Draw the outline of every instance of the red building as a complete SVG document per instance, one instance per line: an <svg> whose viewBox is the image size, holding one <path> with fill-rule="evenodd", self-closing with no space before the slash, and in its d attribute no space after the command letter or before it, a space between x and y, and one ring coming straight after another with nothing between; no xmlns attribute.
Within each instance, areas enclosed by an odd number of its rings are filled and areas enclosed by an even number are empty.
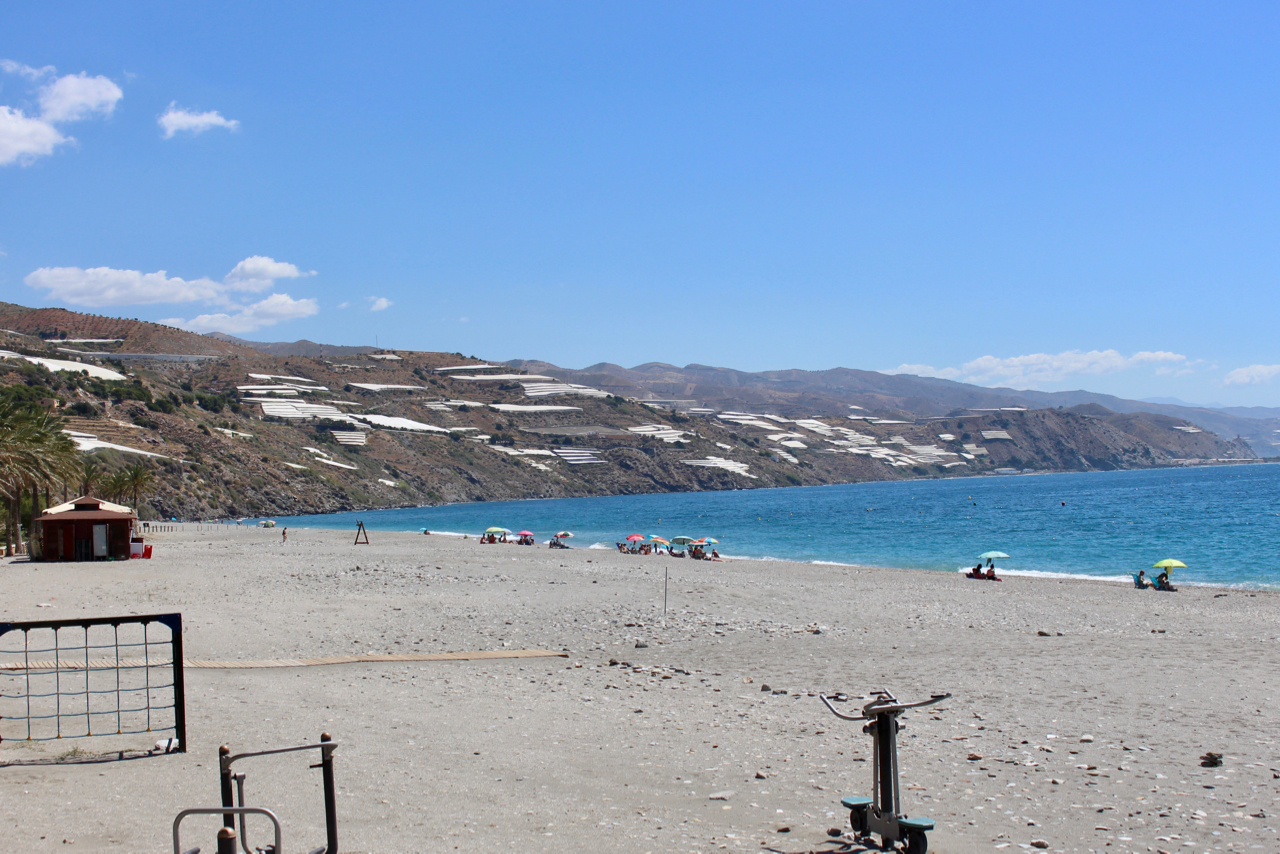
<svg viewBox="0 0 1280 854"><path fill-rule="evenodd" d="M128 560L130 556L130 544L137 516L126 508L121 510L103 509L105 502L89 497L80 497L71 502L68 510L65 505L44 511L38 518L42 531L42 547L39 559L46 561Z"/></svg>

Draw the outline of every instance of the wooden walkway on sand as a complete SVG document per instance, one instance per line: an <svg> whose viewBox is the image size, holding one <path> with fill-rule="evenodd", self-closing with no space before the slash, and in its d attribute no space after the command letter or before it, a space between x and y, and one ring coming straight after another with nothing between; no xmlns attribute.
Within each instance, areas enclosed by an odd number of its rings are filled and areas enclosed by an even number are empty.
<svg viewBox="0 0 1280 854"><path fill-rule="evenodd" d="M360 663L451 661L556 657L567 658L567 653L533 649L433 653L381 654L369 654L290 659L215 661L191 659L184 659L184 669L252 669L302 667ZM118 668L167 667L171 662L167 659L122 658L118 659L102 659L17 662L0 663L0 672L112 670Z"/></svg>

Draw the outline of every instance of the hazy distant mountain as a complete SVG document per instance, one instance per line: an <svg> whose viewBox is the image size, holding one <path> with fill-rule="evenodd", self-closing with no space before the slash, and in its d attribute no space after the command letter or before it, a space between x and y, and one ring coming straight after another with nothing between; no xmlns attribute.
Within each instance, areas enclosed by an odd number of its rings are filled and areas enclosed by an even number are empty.
<svg viewBox="0 0 1280 854"><path fill-rule="evenodd" d="M875 414L921 417L949 415L963 410L1008 407L1054 408L1096 404L1118 413L1148 412L1183 419L1226 438L1243 437L1260 456L1280 456L1280 410L1259 407L1215 409L1185 405L1139 401L1085 391L1046 392L984 387L943 379L840 368L821 371L789 370L753 373L693 364L682 368L662 363L647 363L630 369L611 363L601 363L578 370L561 368L546 362L515 360L506 363L529 372L550 374L565 381L594 386L619 395L655 399L693 400L702 406L765 412L791 417L849 415L853 404Z"/></svg>
<svg viewBox="0 0 1280 854"><path fill-rule="evenodd" d="M212 332L206 336L233 343L273 355L319 358L338 358L374 352L378 348L366 346L345 346L321 344L305 339L293 342L257 342L239 338L220 332Z"/></svg>
<svg viewBox="0 0 1280 854"><path fill-rule="evenodd" d="M1143 398L1141 402L1160 404L1165 404L1197 408L1216 409L1221 410L1225 409L1224 405L1219 403L1191 403L1177 398L1169 397L1154 397L1150 398Z"/></svg>

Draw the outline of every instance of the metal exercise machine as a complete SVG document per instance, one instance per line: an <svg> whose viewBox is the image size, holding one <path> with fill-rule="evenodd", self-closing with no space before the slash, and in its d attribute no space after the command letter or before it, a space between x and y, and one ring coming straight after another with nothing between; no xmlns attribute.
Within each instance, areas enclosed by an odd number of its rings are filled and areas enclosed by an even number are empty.
<svg viewBox="0 0 1280 854"><path fill-rule="evenodd" d="M900 703L889 691L876 691L871 694L874 699L862 707L861 715L847 715L837 710L827 696L819 695L822 701L832 713L842 720L855 721L868 720L862 731L873 736L873 797L844 797L840 803L850 811L850 825L858 839L869 839L872 833L880 835L882 849L891 851L897 842L905 843L904 854L927 854L928 845L926 833L934 828L934 821L925 817L910 818L900 812L896 734L902 728L896 719L904 711L936 704L951 697L949 693L932 695L930 699L913 703Z"/></svg>
<svg viewBox="0 0 1280 854"><path fill-rule="evenodd" d="M318 743L260 751L231 754L230 748L224 745L219 748L219 769L222 806L186 809L179 813L173 823L173 854L200 854L200 848L189 849L184 852L180 843L179 826L185 817L195 814L222 814L224 827L218 833L216 854L236 854L237 840L244 854L254 854L248 843L245 819L245 814L258 814L266 816L274 825L274 843L257 849L258 854L283 854L281 826L274 812L262 808L245 806L244 786L246 774L232 772L232 765L240 759L312 750L320 750L320 763L308 767L321 769L326 823L326 845L312 850L307 854L338 854L336 807L336 794L333 769L333 752L339 743L332 740L328 733L323 733ZM235 830L235 818L240 817L239 835Z"/></svg>

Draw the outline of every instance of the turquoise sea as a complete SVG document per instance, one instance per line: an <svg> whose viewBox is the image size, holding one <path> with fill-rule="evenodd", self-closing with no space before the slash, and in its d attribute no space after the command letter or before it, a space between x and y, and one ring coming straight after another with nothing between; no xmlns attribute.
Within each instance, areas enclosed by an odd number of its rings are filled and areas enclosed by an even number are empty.
<svg viewBox="0 0 1280 854"><path fill-rule="evenodd" d="M333 514L276 519L289 527L354 529L358 518L371 530L476 535L490 525L535 532L540 544L560 529L575 532L574 548L610 548L631 533L717 538L723 556L956 571L987 550L1005 551L1013 557L996 563L1006 573L1058 574L1121 579L1168 556L1185 562L1189 569L1175 571L1174 582L1280 589L1280 465L1259 464L1117 472L986 477L772 489L485 503Z"/></svg>

